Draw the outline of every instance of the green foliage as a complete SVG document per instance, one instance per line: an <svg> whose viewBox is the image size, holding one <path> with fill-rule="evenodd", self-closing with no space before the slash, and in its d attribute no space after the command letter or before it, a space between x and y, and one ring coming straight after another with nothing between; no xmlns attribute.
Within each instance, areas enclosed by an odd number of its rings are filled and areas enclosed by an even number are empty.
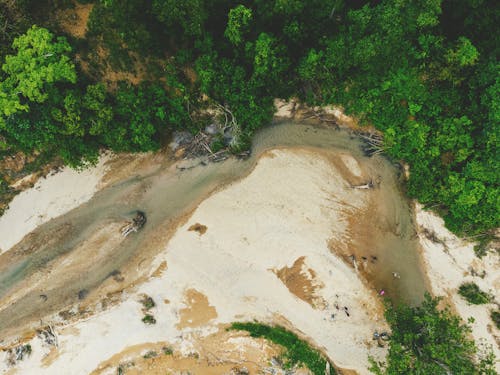
<svg viewBox="0 0 500 375"><path fill-rule="evenodd" d="M479 242L474 245L474 251L475 255L479 258L481 258L487 254L489 247L490 243L494 240L494 236L492 235L488 235L490 236L483 236L479 241Z"/></svg>
<svg viewBox="0 0 500 375"><path fill-rule="evenodd" d="M156 320L153 315L149 314L147 314L142 318L142 322L149 325L156 324Z"/></svg>
<svg viewBox="0 0 500 375"><path fill-rule="evenodd" d="M144 296L144 297L141 301L142 304L145 310L149 310L154 307L156 305L152 297L148 296Z"/></svg>
<svg viewBox="0 0 500 375"><path fill-rule="evenodd" d="M392 329L389 351L386 364L380 364L371 359L372 366L370 370L376 374L398 375L403 374L433 374L437 375L458 374L494 374L494 362L489 355L476 362L478 353L474 342L468 337L470 330L468 326L461 324L460 319L452 314L448 309L438 310L439 299L433 299L428 294L420 307L412 307L405 305L394 306L387 304L386 318Z"/></svg>
<svg viewBox="0 0 500 375"><path fill-rule="evenodd" d="M226 29L224 34L229 40L232 44L237 45L242 44L244 34L248 31L248 27L253 17L252 9L247 8L243 5L238 5L238 6L230 10L228 16L228 21Z"/></svg>
<svg viewBox="0 0 500 375"><path fill-rule="evenodd" d="M49 87L58 82L76 82L76 73L75 68L68 55L71 49L65 38L60 37L55 40L53 35L48 30L34 25L23 35L15 39L12 47L17 51L17 55L7 55L2 68L7 75L6 81L1 82L1 90L11 96L20 94L28 100L41 103L47 100Z"/></svg>
<svg viewBox="0 0 500 375"><path fill-rule="evenodd" d="M301 339L295 334L279 326L273 327L258 323L241 323L237 322L232 324L230 329L237 330L241 330L249 332L252 337L261 337L266 339L285 348L283 355L286 367L291 368L297 365L300 366L305 365L314 375L324 375L327 364L327 360L316 350L312 348L308 343ZM335 373L333 367L330 368Z"/></svg>
<svg viewBox="0 0 500 375"><path fill-rule="evenodd" d="M326 40L322 49L314 48L309 50L298 66L297 72L305 89L304 99L313 104L337 103L344 106L348 113L354 113L364 122L370 122L384 132L386 152L395 159L402 159L410 164L411 170L408 193L425 204L442 207L447 226L455 232L480 233L499 226L500 218L498 145L499 135L499 67L489 55L493 51L477 49L471 38L460 34L448 39L441 29L453 26L445 25L437 28L441 10L440 1L404 2L388 0L372 6L366 5L359 9L349 10L338 34ZM476 8L467 12L479 12Z"/></svg>
<svg viewBox="0 0 500 375"><path fill-rule="evenodd" d="M490 295L480 290L476 283L471 282L467 282L460 285L458 292L463 297L471 304L477 304L475 305L484 304L491 302L492 298Z"/></svg>
<svg viewBox="0 0 500 375"><path fill-rule="evenodd" d="M113 109L107 101L107 96L104 84L88 85L82 101L83 108L87 110L89 119L88 122L88 131L90 135L101 135L105 132L113 117Z"/></svg>
<svg viewBox="0 0 500 375"><path fill-rule="evenodd" d="M166 346L162 348L163 353L166 355L172 355L174 351L173 350L171 347Z"/></svg>
<svg viewBox="0 0 500 375"><path fill-rule="evenodd" d="M190 37L195 36L200 36L202 33L204 23L207 17L204 0L187 0L183 1L169 0L153 0L153 12L158 19L168 28L169 32L176 32ZM182 34L178 32L183 30Z"/></svg>
<svg viewBox="0 0 500 375"><path fill-rule="evenodd" d="M7 55L1 69L5 72L5 79L0 82L0 129L5 127L7 118L19 112L29 110L28 101L41 103L46 101L52 88L56 83L65 81L74 83L76 79L75 67L67 55L72 49L64 38L58 38L54 41L54 36L46 29L33 26L26 33L14 39L12 47L18 53L14 55Z"/></svg>
<svg viewBox="0 0 500 375"><path fill-rule="evenodd" d="M115 151L148 151L157 149L159 145L159 139L161 134L178 125L184 121L188 122L188 115L177 105L173 107L172 103L176 100L171 100L161 86L144 84L138 87L122 84L117 91L114 106L114 114L113 121L102 135L105 144Z"/></svg>
<svg viewBox="0 0 500 375"><path fill-rule="evenodd" d="M0 73L0 149L57 153L75 165L78 159L93 160L100 146L130 152L158 149L162 138L172 129L198 130L198 124L190 119L193 112L206 104L205 95L234 115L232 150L249 147L252 133L272 119L274 98L297 96L312 105L338 104L365 123L370 123L384 133L384 149L391 158L407 162L412 170L406 192L427 206L436 207L443 215L448 228L459 234L491 234L500 224L500 164L497 159L500 136L500 75L498 27L500 23L500 3L490 0L353 1L250 0L240 4L227 1L113 0L95 2L88 22L88 31L84 39L74 40L82 70L78 81L70 58L71 48L65 40L35 26L11 44L14 38L28 28L32 19L52 23L54 10L72 6L69 0L24 0L17 2L0 2L0 23L6 31L0 34L0 60L5 58L4 69ZM104 86L102 81L113 71L128 71L144 78L141 85ZM186 77L191 68L195 68L196 76Z"/></svg>
<svg viewBox="0 0 500 375"><path fill-rule="evenodd" d="M490 315L498 330L499 328L500 330L500 311L496 310L492 310Z"/></svg>

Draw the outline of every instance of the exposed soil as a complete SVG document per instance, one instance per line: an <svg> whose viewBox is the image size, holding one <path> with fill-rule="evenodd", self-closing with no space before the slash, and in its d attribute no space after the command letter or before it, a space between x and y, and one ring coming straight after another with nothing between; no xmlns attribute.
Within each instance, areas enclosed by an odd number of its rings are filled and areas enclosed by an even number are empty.
<svg viewBox="0 0 500 375"><path fill-rule="evenodd" d="M204 375L236 374L245 369L251 374L257 374L266 369L271 369L270 360L280 354L281 350L278 346L271 344L263 339L252 338L243 333L234 331L227 331L220 329L217 333L204 337L191 337L192 347L189 353L183 352L166 342L149 343L133 346L126 349L100 364L90 375L106 374L121 367L126 374L146 374L157 375L190 373ZM309 374L304 370L300 370L297 374Z"/></svg>
<svg viewBox="0 0 500 375"><path fill-rule="evenodd" d="M92 3L86 4L81 4L76 1L74 2L74 6L75 7L57 11L56 17L58 21L61 28L67 33L76 38L84 38L87 30L87 24L90 13L94 5Z"/></svg>
<svg viewBox="0 0 500 375"><path fill-rule="evenodd" d="M167 262L165 261L163 261L158 267L151 275L151 277L159 277L163 275L164 271L166 271L168 267Z"/></svg>
<svg viewBox="0 0 500 375"><path fill-rule="evenodd" d="M295 261L291 267L284 267L275 271L275 272L278 277L286 286L290 292L299 298L308 303L313 307L316 307L319 303L323 304L321 298L317 296L317 290L323 286L316 281L316 275L315 271L305 265L305 257L303 256L295 260Z"/></svg>
<svg viewBox="0 0 500 375"><path fill-rule="evenodd" d="M194 289L190 289L185 292L185 301L186 307L179 311L180 319L179 323L176 326L179 330L187 327L197 327L205 324L217 317L217 312L215 308L209 304L208 298L203 294Z"/></svg>

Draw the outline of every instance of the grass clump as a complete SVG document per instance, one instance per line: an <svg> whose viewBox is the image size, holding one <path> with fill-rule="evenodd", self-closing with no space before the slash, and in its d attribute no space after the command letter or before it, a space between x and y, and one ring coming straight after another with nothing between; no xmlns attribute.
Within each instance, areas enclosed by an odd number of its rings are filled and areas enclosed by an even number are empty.
<svg viewBox="0 0 500 375"><path fill-rule="evenodd" d="M491 302L491 296L487 293L482 291L476 284L472 282L467 282L469 283L464 283L460 286L458 291L461 296L468 302L475 305L484 304Z"/></svg>
<svg viewBox="0 0 500 375"><path fill-rule="evenodd" d="M258 323L246 322L245 323L237 322L231 325L231 330L239 330L249 332L252 337L261 337L266 339L285 348L283 358L285 361L285 366L289 368L299 365L304 365L315 375L324 375L327 364L327 359L317 350L311 347L308 343L301 339L295 334L278 325L273 327ZM330 365L332 374L335 374L334 367Z"/></svg>

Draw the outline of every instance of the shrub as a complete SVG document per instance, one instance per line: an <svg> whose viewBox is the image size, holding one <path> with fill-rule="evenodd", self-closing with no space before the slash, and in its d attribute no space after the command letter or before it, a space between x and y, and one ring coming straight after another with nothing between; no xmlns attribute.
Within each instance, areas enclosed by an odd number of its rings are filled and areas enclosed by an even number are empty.
<svg viewBox="0 0 500 375"><path fill-rule="evenodd" d="M476 284L472 282L464 283L459 287L459 294L466 300L471 304L475 304L476 305L489 303L491 300L491 296L479 289L479 288Z"/></svg>
<svg viewBox="0 0 500 375"><path fill-rule="evenodd" d="M167 355L172 355L173 353L173 349L170 347L166 346L162 348L164 354Z"/></svg>
<svg viewBox="0 0 500 375"><path fill-rule="evenodd" d="M155 303L151 296L145 296L144 297L141 302L144 307L144 309L149 310L154 307L155 307Z"/></svg>
<svg viewBox="0 0 500 375"><path fill-rule="evenodd" d="M146 324L156 324L156 320L153 315L147 314L142 318L142 322Z"/></svg>

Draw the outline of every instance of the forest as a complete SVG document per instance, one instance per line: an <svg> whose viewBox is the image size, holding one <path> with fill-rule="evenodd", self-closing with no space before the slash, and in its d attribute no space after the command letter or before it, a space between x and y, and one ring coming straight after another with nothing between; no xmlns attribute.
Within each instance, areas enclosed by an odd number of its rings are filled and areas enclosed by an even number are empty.
<svg viewBox="0 0 500 375"><path fill-rule="evenodd" d="M389 0L379 1L307 0L250 0L237 3L225 0L108 0L75 2L68 0L0 0L0 157L21 151L47 160L56 157L75 167L95 162L101 148L116 151L146 151L159 149L174 130L196 131L207 124L201 109L216 105L222 106L234 115L235 139L230 146L235 152L248 148L254 131L270 122L274 112L273 99L295 97L312 106L339 105L363 124L371 124L384 133L384 152L394 160L409 163L411 173L406 192L440 213L451 230L461 235L486 236L499 226L500 211L498 142L500 138L500 65L498 61L500 3L492 0ZM89 10L85 33L70 32L65 26L67 10L76 7Z"/></svg>
<svg viewBox="0 0 500 375"><path fill-rule="evenodd" d="M482 247L493 237L500 223L500 160L498 149L500 138L500 2L492 0L243 0L239 2L224 0L0 0L0 159L20 153L34 157L40 163L56 159L78 169L96 162L101 151L129 152L156 151L166 144L174 131L198 132L210 123L205 110L216 107L232 115L232 141L226 145L218 138L211 148L227 147L236 154L250 147L253 133L273 120L275 98L296 98L310 106L337 105L364 125L372 125L383 134L383 152L394 161L409 164L410 176L405 187L407 195L442 215L448 228L457 234L479 240ZM468 334L470 329L448 310L438 308L439 300L426 296L421 307L387 305L386 317L393 331L387 363L371 362L373 374L494 374L494 357L482 357ZM289 349L290 360L324 366L324 358L287 331L253 324L237 327L260 337L269 337ZM9 187L0 170L0 196L9 194Z"/></svg>

